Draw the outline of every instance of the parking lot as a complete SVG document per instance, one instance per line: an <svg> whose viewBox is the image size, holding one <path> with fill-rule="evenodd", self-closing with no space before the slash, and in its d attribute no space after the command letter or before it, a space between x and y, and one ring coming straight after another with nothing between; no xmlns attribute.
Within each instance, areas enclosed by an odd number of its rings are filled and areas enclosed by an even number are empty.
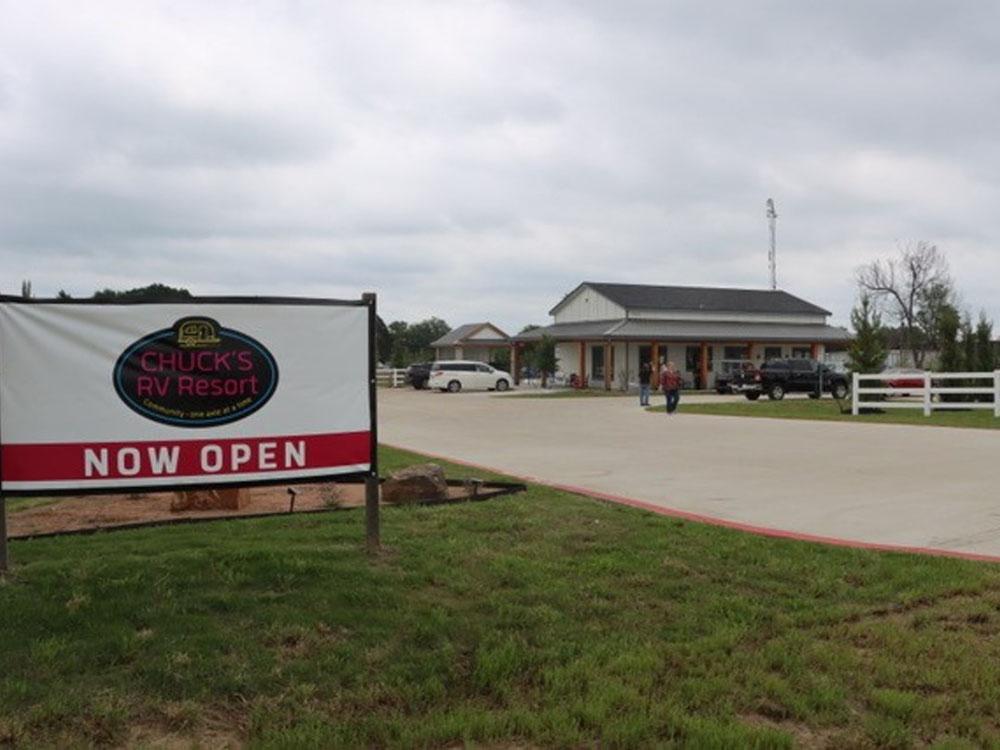
<svg viewBox="0 0 1000 750"><path fill-rule="evenodd" d="M384 443L493 468L509 474L743 525L869 544L927 548L1000 557L999 431L686 415L682 410L674 416L644 411L633 398L535 399L479 393L447 394L401 389L379 391L380 438Z"/></svg>

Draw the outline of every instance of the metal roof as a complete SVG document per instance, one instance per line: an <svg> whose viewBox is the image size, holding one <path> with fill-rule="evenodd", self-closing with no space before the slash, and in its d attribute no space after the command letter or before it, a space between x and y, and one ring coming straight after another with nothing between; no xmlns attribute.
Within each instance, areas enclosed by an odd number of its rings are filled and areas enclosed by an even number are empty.
<svg viewBox="0 0 1000 750"><path fill-rule="evenodd" d="M735 323L703 321L682 321L635 319L621 319L613 321L595 321L552 325L515 336L514 340L523 342L536 341L547 335L559 341L576 340L626 340L649 341L665 340L739 342L743 341L762 342L772 341L803 342L845 342L851 339L847 329L819 324Z"/></svg>
<svg viewBox="0 0 1000 750"><path fill-rule="evenodd" d="M588 287L628 310L653 310L762 313L830 315L829 311L781 290L768 290L710 287L672 286L592 282L582 282L549 312L553 314L583 287Z"/></svg>
<svg viewBox="0 0 1000 750"><path fill-rule="evenodd" d="M431 343L430 347L445 347L464 342L466 339L485 327L489 327L499 332L501 338L493 340L508 340L509 336L496 326L488 322L482 322L480 323L464 324L454 329L440 338ZM489 339L472 340L468 343L489 343Z"/></svg>

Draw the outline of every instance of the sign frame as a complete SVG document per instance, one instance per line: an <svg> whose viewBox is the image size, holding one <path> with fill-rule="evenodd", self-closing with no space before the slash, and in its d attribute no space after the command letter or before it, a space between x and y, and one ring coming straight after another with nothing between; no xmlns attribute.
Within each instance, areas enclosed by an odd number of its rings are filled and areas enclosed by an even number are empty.
<svg viewBox="0 0 1000 750"><path fill-rule="evenodd" d="M378 441L376 375L377 298L375 293L364 293L360 299L339 299L281 296L197 296L156 300L112 300L37 298L26 298L10 295L0 295L0 303L19 305L75 305L124 307L131 306L188 305L196 309L199 305L291 306L367 307L367 322L368 360L367 364L369 411L369 469L355 472L250 480L218 480L203 483L195 482L178 484L168 481L136 487L122 486L43 489L2 489L3 463L0 455L0 572L7 571L6 497L29 497L41 495L56 497L113 495L133 491L146 493L192 491L209 489L321 483L331 481L357 481L363 479L366 485L366 512L369 548L377 549L379 543L378 484ZM0 378L3 377L3 352L0 350ZM0 397L0 412L4 408ZM0 447L4 444L0 432Z"/></svg>

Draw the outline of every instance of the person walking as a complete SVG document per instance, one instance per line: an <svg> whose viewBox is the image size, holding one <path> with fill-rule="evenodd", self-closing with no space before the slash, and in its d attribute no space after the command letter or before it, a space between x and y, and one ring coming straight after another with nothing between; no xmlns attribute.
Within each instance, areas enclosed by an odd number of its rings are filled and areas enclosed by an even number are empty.
<svg viewBox="0 0 1000 750"><path fill-rule="evenodd" d="M680 394L681 378L675 367L673 362L667 362L660 375L660 384L665 395L666 407L666 412L668 415L674 413L678 407Z"/></svg>
<svg viewBox="0 0 1000 750"><path fill-rule="evenodd" d="M639 376L639 387L640 407L650 406L650 385L652 374L652 366L648 361L640 365Z"/></svg>

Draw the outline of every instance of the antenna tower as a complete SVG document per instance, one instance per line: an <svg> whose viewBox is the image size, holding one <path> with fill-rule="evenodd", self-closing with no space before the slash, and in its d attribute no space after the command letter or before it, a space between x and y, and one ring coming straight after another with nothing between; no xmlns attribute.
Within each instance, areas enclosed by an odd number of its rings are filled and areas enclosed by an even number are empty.
<svg viewBox="0 0 1000 750"><path fill-rule="evenodd" d="M770 239L769 255L770 283L771 290L777 290L776 261L776 223L777 215L773 199L769 198L766 202L766 216L768 220Z"/></svg>

